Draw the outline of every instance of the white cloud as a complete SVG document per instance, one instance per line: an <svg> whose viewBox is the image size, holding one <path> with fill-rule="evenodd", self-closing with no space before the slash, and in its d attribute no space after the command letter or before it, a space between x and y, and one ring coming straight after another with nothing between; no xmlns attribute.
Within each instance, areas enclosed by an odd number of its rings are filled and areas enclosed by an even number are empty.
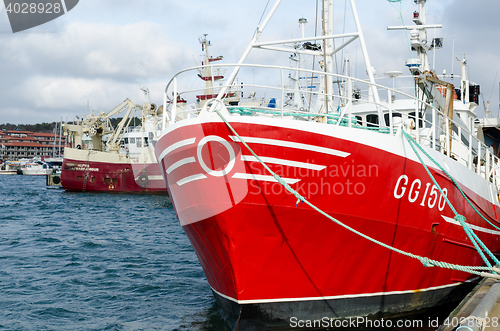
<svg viewBox="0 0 500 331"><path fill-rule="evenodd" d="M113 107L127 97L136 97L138 102L142 101L138 87L145 84L150 87L152 99L158 102L162 99L162 91L175 72L194 65L193 58L199 62L201 51L196 37L207 32L213 44L212 55L224 55L226 62L236 62L254 32L267 0L245 1L236 4L229 0L219 0L216 5L199 0L181 2L168 0L151 0L145 1L123 0L118 7L114 1L80 1L72 11L58 19L23 33L13 34L5 32L0 34L0 101L0 122L35 123L48 118L58 119L63 111L85 110L87 100L105 110ZM451 71L451 45L454 37L456 54L467 54L471 79L482 85L482 93L488 98L494 85L495 72L499 70L498 57L500 45L496 42L500 32L495 16L500 10L499 0L484 0L477 2L462 0L429 0L429 23L443 23L444 29L436 31L436 35L445 37L445 47L438 51L437 69ZM395 70L407 72L403 62L409 57L408 42L402 32L386 31L388 25L400 25L399 14L388 1L359 0L356 2L372 63L381 77L384 71ZM314 31L315 1L291 0L282 4L274 21L264 35L263 39L288 38L301 34L296 20L305 16L310 22L307 27L310 36ZM253 60L287 64L288 54L276 55L266 52L258 52L251 56ZM416 8L412 1L404 1L400 4L405 22L411 24L411 14ZM0 28L8 27L7 15L0 4ZM362 59L360 49L353 47L349 52L351 60ZM498 105L498 77L491 104ZM359 74L364 73L364 68L358 65ZM338 18L343 18L344 14L341 7ZM345 27L349 30L353 27L352 22ZM455 73L460 68L456 62ZM342 7L343 2L335 2ZM343 31L341 25L337 32Z"/></svg>
<svg viewBox="0 0 500 331"><path fill-rule="evenodd" d="M175 43L164 33L159 25L145 22L121 26L106 24L95 24L76 22L68 24L61 33L29 34L23 35L6 43L2 56L8 66L17 66L19 71L28 70L32 72L52 74L74 74L97 77L114 76L128 77L140 75L153 76L164 75L171 72L175 65L183 62L184 54L190 50L181 44Z"/></svg>
<svg viewBox="0 0 500 331"><path fill-rule="evenodd" d="M121 26L100 23L96 24L76 22L67 24L61 33L22 34L6 41L0 53L0 69L10 78L0 80L0 98L6 101L0 108L1 122L13 122L24 123L28 120L34 123L41 120L41 114L50 113L55 119L59 118L59 110L86 106L86 100L97 100L104 109L112 107L131 95L138 95L139 85L151 85L162 79L163 85L178 69L192 64L192 59L185 55L195 52L180 44L173 42L158 24L145 22ZM27 117L22 115L26 111L6 111L3 107L11 109L39 109L38 116ZM160 96L152 91L152 95Z"/></svg>
<svg viewBox="0 0 500 331"><path fill-rule="evenodd" d="M37 108L68 109L77 108L85 105L87 100L98 100L107 105L110 101L105 100L107 96L120 93L130 92L132 84L122 83L114 81L102 79L95 79L59 77L35 76L30 78L23 84L21 97L28 102L32 104ZM123 100L116 100L117 104Z"/></svg>

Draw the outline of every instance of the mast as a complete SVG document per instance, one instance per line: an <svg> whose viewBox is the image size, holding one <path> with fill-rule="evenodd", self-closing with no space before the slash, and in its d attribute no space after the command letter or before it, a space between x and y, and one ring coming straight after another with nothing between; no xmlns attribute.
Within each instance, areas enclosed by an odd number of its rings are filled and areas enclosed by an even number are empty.
<svg viewBox="0 0 500 331"><path fill-rule="evenodd" d="M462 98L465 102L470 100L469 81L467 73L467 62L465 58L465 56L463 60L460 60L456 59L460 62L461 66L461 92ZM488 114L486 114L486 117L488 117Z"/></svg>
<svg viewBox="0 0 500 331"><path fill-rule="evenodd" d="M370 92L378 105L381 102L375 85L374 75L368 54L364 38L358 16L354 0L350 0L352 12L355 21L356 31L337 35L333 34L334 26L334 0L322 0L323 6L322 11L323 35L318 37L302 38L265 42L259 42L259 39L265 28L279 6L282 0L277 0L262 24L257 29L252 40L229 77L227 82L220 91L217 99L221 100L235 79L243 63L247 58L252 49L256 48L310 55L324 58L322 63L325 73L325 78L321 80L320 93L318 101L322 106L322 112L331 112L333 104L333 91L334 79L330 74L334 72L333 63L333 56L359 38L364 58L365 64L371 85ZM323 45L323 49L317 49L293 48L288 45L292 44L308 42L322 41ZM335 47L334 39L348 39L339 46ZM379 117L383 119L383 114L381 108L377 107ZM386 123L382 120L382 127Z"/></svg>
<svg viewBox="0 0 500 331"><path fill-rule="evenodd" d="M300 71L302 58L300 53L295 53L290 56L290 60L295 62L295 65L298 70L295 71L294 77L289 77L293 82L294 87L293 100L294 105L299 109L304 109L304 103L302 94L301 90L300 77ZM302 38L305 38L305 26L308 22L306 18L300 18L298 22L301 28ZM295 46L297 50L301 47L298 43Z"/></svg>
<svg viewBox="0 0 500 331"><path fill-rule="evenodd" d="M214 83L224 78L224 76L220 73L220 69L217 69L215 74L211 64L213 62L223 60L223 56L214 57L210 57L208 47L212 45L207 38L207 34L205 34L198 39L202 47L202 51L204 52L204 61L202 62L203 70L197 76L205 82L205 87L203 95L198 95L197 97L201 102L202 106L207 101L217 96L214 93Z"/></svg>
<svg viewBox="0 0 500 331"><path fill-rule="evenodd" d="M413 51L416 51L417 55L417 59L411 59L407 60L406 65L409 68L413 75L418 74L421 72L430 71L430 67L428 55L428 51L434 49L442 47L442 38L434 38L429 46L427 42L427 29L443 28L441 24L428 25L426 21L426 11L425 9L427 0L413 0L415 4L419 4L419 9L413 13L413 21L415 25L410 27L404 26L394 26L386 28L389 30L410 30L410 37L411 47Z"/></svg>
<svg viewBox="0 0 500 331"><path fill-rule="evenodd" d="M199 77L204 80L206 85L205 92L204 90L205 95L212 95L213 93L212 68L210 67L210 63L209 58L210 60L208 47L211 46L209 41L207 39L207 34L204 34L203 37L199 37L199 41L202 47L202 51L206 52L205 53L204 61L203 61L202 65L204 65L204 75Z"/></svg>
<svg viewBox="0 0 500 331"><path fill-rule="evenodd" d="M233 83L241 67L241 66L248 56L252 49L258 41L260 36L264 30L280 4L282 0L277 0L273 7L265 19L261 26L257 27L257 31L256 31L252 40L242 56L239 61L237 65L229 77L227 82L218 94L217 99L220 101ZM215 107L216 103L213 103L211 108Z"/></svg>
<svg viewBox="0 0 500 331"><path fill-rule="evenodd" d="M61 151L62 137L62 123L63 119L61 116L61 121L59 127L59 140L58 157L62 156L61 155Z"/></svg>
<svg viewBox="0 0 500 331"><path fill-rule="evenodd" d="M329 103L330 96L333 96L333 77L325 74L328 73L333 73L333 57L334 43L333 39L324 39L324 59L325 81L326 96L324 99L324 105L325 113L330 113L332 109L333 103ZM334 25L334 19L333 0L329 0L327 1L323 0L323 35L333 35ZM326 121L326 118L323 119Z"/></svg>
<svg viewBox="0 0 500 331"><path fill-rule="evenodd" d="M53 144L52 153L52 157L55 157L56 148L57 136L57 130L58 124L59 123L55 122L55 126L53 130L54 134Z"/></svg>
<svg viewBox="0 0 500 331"><path fill-rule="evenodd" d="M359 36L361 48L363 53L366 69L369 77L371 92L375 100L376 105L380 104L380 100L377 88L376 89L375 82L373 68L370 61L367 50L363 34L359 20L356 7L354 0L350 0L352 10L355 22ZM379 118L379 123L381 123L381 126L385 126L384 116L382 110L377 106L377 110Z"/></svg>

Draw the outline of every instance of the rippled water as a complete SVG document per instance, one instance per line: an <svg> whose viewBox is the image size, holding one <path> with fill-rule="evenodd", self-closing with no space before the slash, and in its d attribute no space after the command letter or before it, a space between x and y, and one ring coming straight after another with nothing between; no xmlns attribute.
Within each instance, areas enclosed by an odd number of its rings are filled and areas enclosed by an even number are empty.
<svg viewBox="0 0 500 331"><path fill-rule="evenodd" d="M174 330L229 331L230 327L225 322L217 306L197 258L176 218L168 197L159 195L71 193L45 186L45 176L0 176L0 330ZM453 307L439 314L444 318ZM412 328L411 330L431 330L432 328ZM372 330L409 330L377 328Z"/></svg>
<svg viewBox="0 0 500 331"><path fill-rule="evenodd" d="M197 258L180 226L166 196L151 195L72 193L45 187L45 176L0 176L0 329L17 330L228 330L214 300Z"/></svg>

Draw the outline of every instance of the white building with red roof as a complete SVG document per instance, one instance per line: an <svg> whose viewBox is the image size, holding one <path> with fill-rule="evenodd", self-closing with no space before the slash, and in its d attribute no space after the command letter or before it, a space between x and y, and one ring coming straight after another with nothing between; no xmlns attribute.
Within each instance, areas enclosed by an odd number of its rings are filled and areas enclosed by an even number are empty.
<svg viewBox="0 0 500 331"><path fill-rule="evenodd" d="M29 158L38 157L42 159L49 157L62 157L63 149L66 144L66 137L51 133L11 130L0 130L0 159L5 160L17 160L21 158Z"/></svg>

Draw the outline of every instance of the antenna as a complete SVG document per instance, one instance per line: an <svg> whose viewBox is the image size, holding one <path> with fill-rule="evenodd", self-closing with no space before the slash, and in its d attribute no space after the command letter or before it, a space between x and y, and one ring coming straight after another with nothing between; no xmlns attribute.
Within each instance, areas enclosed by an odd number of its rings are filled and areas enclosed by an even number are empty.
<svg viewBox="0 0 500 331"><path fill-rule="evenodd" d="M491 89L490 95L486 103L485 112L486 118L488 118L490 113L492 113L489 110L490 103L494 87L498 74L498 72L497 70L495 77L494 82L492 86L492 91Z"/></svg>
<svg viewBox="0 0 500 331"><path fill-rule="evenodd" d="M454 47L455 41L454 43L454 39L453 37L452 48L452 60L451 73L451 77L453 80L454 72L454 58L455 60L454 51Z"/></svg>

